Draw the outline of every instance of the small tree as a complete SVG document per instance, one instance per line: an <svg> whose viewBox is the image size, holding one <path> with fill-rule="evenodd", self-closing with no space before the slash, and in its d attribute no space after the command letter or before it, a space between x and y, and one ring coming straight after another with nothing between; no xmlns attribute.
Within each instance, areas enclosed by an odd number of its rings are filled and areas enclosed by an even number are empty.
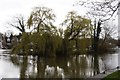
<svg viewBox="0 0 120 80"><path fill-rule="evenodd" d="M110 22L109 21L105 22L101 35L102 38L101 43L99 44L99 47L101 47L101 48L103 47L105 51L105 49L109 49L110 48L111 49L111 47L114 47L115 46L115 44L113 44L113 41L112 40L114 40L112 36L116 34L116 29L117 27L115 27L115 25L112 25L110 24L111 21ZM113 23L113 21L112 22ZM114 26L114 27L113 27ZM114 46L113 46L114 45Z"/></svg>

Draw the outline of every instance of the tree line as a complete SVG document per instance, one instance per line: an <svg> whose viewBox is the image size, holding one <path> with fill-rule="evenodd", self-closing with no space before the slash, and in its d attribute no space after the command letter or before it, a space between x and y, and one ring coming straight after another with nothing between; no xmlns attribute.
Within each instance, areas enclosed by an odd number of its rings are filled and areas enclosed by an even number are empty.
<svg viewBox="0 0 120 80"><path fill-rule="evenodd" d="M92 51L98 51L101 46L102 46L104 45L99 45L103 42L103 39L100 40L101 25L101 21L99 19L98 23L94 25L92 24L92 20L81 16L79 15L74 11L69 11L65 19L62 23L61 25L67 29L63 30L63 28L58 28L58 26L54 26L53 22L55 21L55 15L52 10L52 9L45 7L35 7L26 21L23 16L17 17L16 18L17 25L14 23L10 23L10 25L18 29L22 34L21 39L20 37L19 42L14 45L12 49L12 52L16 54L29 55L29 54L33 55L44 56L57 56L61 55L64 56L77 54L81 54ZM107 45L106 50L107 50L112 47L114 46L108 43L110 42L106 43L104 42L106 45L103 46L105 46ZM30 32L26 32L26 28L29 28ZM97 25L96 29L95 27ZM112 41L112 38L111 39ZM108 47L109 45L109 48Z"/></svg>

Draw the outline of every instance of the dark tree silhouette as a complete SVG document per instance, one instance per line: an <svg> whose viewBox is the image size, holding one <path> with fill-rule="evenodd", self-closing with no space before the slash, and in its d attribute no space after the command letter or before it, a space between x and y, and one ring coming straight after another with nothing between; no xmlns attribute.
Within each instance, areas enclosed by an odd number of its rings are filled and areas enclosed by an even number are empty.
<svg viewBox="0 0 120 80"><path fill-rule="evenodd" d="M11 26L16 28L17 29L22 33L26 32L25 31L25 26L26 28L25 23L25 21L23 16L17 16L19 17L15 17L14 20L16 22L10 23L8 24L11 25Z"/></svg>

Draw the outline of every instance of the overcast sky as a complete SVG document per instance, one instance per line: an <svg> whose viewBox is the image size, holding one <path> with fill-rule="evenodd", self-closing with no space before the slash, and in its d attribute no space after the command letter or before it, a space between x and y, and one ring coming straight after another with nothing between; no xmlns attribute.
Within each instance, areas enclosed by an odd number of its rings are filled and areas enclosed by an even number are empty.
<svg viewBox="0 0 120 80"><path fill-rule="evenodd" d="M51 8L56 15L56 21L55 25L58 25L64 20L67 13L68 12L73 10L77 11L80 15L83 15L85 13L85 9L81 8L78 6L73 6L73 4L74 4L79 0L1 0L0 5L0 32L3 32L1 33L5 32L5 31L10 29L11 31L11 28L7 28L10 27L6 24L10 21L11 21L14 16L21 14L25 16L26 17L28 17L30 14L32 10L35 6L43 6ZM13 30L17 32L16 29L12 29Z"/></svg>

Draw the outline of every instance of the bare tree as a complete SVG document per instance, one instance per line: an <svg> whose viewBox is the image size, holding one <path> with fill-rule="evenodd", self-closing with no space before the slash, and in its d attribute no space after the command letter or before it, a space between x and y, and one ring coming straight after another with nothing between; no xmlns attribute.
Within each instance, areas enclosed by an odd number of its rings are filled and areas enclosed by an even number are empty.
<svg viewBox="0 0 120 80"><path fill-rule="evenodd" d="M13 27L15 27L17 29L22 33L26 32L25 31L25 26L26 28L25 23L25 21L23 16L22 15L15 17L14 17L13 21L14 19L14 21L10 23L7 23Z"/></svg>
<svg viewBox="0 0 120 80"><path fill-rule="evenodd" d="M103 28L104 32L103 30L102 36L103 40L101 44L101 46L107 41L112 39L112 35L116 34L115 28L116 30L115 25L107 25L110 23L106 23ZM113 26L114 26L114 27L113 28Z"/></svg>
<svg viewBox="0 0 120 80"><path fill-rule="evenodd" d="M95 0L97 1L89 0L86 2L87 1L82 1L82 0L78 2L79 5L89 8L89 11L86 13L90 16L89 17L100 20L103 22L110 19L115 13L117 11L120 4L119 0L101 0L99 1Z"/></svg>
<svg viewBox="0 0 120 80"><path fill-rule="evenodd" d="M99 42L99 38L101 30L101 27L102 23L112 18L114 14L115 14L119 7L120 3L118 0L105 0L99 1L95 0L97 1L87 0L89 1L79 1L78 4L85 7L89 8L89 12L88 10L87 15L92 19L94 19L94 27L93 34L94 32L93 37L93 47L94 51L97 51Z"/></svg>

